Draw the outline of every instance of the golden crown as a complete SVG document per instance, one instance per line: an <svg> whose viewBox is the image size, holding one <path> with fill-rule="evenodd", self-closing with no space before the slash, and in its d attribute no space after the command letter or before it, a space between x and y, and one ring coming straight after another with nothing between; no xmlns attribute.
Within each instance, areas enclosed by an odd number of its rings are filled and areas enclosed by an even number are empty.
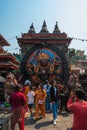
<svg viewBox="0 0 87 130"><path fill-rule="evenodd" d="M49 59L49 55L45 53L42 53L38 55L38 58L41 59Z"/></svg>

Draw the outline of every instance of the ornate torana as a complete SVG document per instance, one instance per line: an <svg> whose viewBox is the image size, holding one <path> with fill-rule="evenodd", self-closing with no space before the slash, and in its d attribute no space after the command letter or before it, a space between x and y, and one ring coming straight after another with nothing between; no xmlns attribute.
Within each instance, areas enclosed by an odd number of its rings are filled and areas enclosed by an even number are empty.
<svg viewBox="0 0 87 130"><path fill-rule="evenodd" d="M45 80L49 80L51 81L53 79L60 80L60 81L65 83L67 82L68 74L68 62L66 56L66 54L68 50L68 46L70 43L72 39L73 38L68 37L66 33L62 33L59 28L58 25L57 21L56 24L54 28L53 33L50 33L47 28L47 26L45 20L44 21L40 32L38 33L35 32L35 29L33 23L30 27L30 31L29 29L28 33L23 33L21 36L21 38L17 38L18 43L21 49L21 59L22 57L21 63L21 67L20 65L21 72L24 76L24 80L25 79L29 78L33 83L42 82L44 82Z"/></svg>

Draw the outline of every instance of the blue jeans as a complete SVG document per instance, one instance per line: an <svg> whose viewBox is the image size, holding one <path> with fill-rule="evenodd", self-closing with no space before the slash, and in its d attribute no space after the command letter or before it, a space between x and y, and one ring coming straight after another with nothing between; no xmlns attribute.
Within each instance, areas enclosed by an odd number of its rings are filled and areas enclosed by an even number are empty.
<svg viewBox="0 0 87 130"><path fill-rule="evenodd" d="M47 93L46 102L45 101L46 105L45 103L46 107L46 111L49 111L50 109L50 92L48 91L49 92L45 92Z"/></svg>
<svg viewBox="0 0 87 130"><path fill-rule="evenodd" d="M52 107L53 117L54 120L57 119L58 113L58 101L54 101L56 102L52 103Z"/></svg>
<svg viewBox="0 0 87 130"><path fill-rule="evenodd" d="M50 99L46 99L46 111L49 111L50 109Z"/></svg>

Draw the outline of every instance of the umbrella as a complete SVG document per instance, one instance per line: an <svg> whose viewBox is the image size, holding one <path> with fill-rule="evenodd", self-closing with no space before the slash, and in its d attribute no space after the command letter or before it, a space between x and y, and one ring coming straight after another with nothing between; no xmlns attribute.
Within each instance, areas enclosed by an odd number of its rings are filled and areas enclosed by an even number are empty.
<svg viewBox="0 0 87 130"><path fill-rule="evenodd" d="M6 79L0 75L0 82L3 83L7 80Z"/></svg>

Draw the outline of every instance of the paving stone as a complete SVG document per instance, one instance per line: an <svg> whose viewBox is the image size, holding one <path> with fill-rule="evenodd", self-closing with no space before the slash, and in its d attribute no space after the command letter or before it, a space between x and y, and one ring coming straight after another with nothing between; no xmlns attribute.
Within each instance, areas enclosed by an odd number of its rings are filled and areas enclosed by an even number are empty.
<svg viewBox="0 0 87 130"><path fill-rule="evenodd" d="M58 121L56 126L53 125L53 117L52 113L48 113L46 116L46 118L40 119L36 121L35 121L32 119L30 119L26 118L25 121L25 130L70 130L70 129L72 125L73 115L71 113L63 112L61 113L59 113L58 116ZM19 130L17 124L16 126L16 130Z"/></svg>

